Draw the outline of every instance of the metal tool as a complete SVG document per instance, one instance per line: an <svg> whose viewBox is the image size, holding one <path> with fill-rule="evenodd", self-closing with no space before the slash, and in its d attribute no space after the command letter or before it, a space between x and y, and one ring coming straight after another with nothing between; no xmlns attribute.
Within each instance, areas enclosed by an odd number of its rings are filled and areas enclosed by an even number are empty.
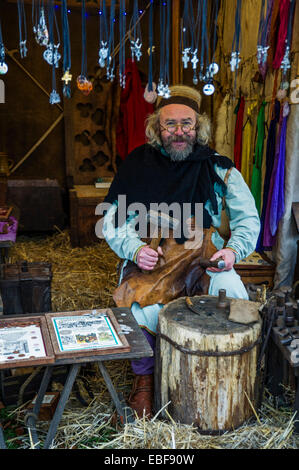
<svg viewBox="0 0 299 470"><path fill-rule="evenodd" d="M164 236L169 235L169 229L175 230L179 224L179 220L169 216L168 214L163 213L151 210L147 213L147 222L154 227L154 230L150 245L151 249L157 250L161 240Z"/></svg>

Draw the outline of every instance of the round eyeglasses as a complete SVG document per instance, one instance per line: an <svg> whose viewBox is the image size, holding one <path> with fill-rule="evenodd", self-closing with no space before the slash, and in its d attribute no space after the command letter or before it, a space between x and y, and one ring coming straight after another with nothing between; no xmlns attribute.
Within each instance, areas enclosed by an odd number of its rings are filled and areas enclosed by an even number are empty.
<svg viewBox="0 0 299 470"><path fill-rule="evenodd" d="M166 126L162 126L160 123L160 127L164 130L165 130L171 134L172 134L176 133L179 126L184 134L186 134L194 130L196 130L196 127L192 127L192 125L188 124L182 124L179 123L175 124L171 124Z"/></svg>

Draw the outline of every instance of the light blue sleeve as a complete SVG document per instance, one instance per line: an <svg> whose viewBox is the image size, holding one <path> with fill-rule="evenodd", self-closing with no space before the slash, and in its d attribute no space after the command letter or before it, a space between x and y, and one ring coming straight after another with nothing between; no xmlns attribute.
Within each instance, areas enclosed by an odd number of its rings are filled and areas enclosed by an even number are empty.
<svg viewBox="0 0 299 470"><path fill-rule="evenodd" d="M125 224L118 228L114 228L114 219L117 208L117 204L113 203L104 217L102 232L104 236L106 241L112 250L116 253L119 258L126 259L133 261L134 255L137 249L141 246L145 244L139 237L135 229L134 219L137 217L135 214L131 214L127 219Z"/></svg>
<svg viewBox="0 0 299 470"><path fill-rule="evenodd" d="M229 177L227 185L227 193L225 197L227 213L229 217L231 235L227 245L237 251L236 264L242 259L250 255L255 249L260 230L260 219L256 208L254 199L248 187L241 174L237 169L233 168ZM221 196L217 192L218 208L218 215L213 215L212 213L210 201L205 205L212 217L212 224L216 227L220 227L221 217L221 204L222 200ZM224 179L227 170L217 167L215 168L219 176ZM222 240L219 235L216 235L215 243L218 249L217 241Z"/></svg>

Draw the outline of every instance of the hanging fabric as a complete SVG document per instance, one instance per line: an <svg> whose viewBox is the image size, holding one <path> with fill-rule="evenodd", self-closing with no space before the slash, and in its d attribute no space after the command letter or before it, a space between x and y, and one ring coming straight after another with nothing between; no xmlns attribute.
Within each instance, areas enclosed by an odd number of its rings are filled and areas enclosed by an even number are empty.
<svg viewBox="0 0 299 470"><path fill-rule="evenodd" d="M252 120L252 114L254 109L257 105L257 101L248 106L247 113L247 118L245 124L243 128L242 151L241 168L241 172L244 179L248 186L250 187L251 183L252 173L252 167L253 163L252 158L252 131L253 127Z"/></svg>
<svg viewBox="0 0 299 470"><path fill-rule="evenodd" d="M263 244L263 239L265 220L269 190L271 178L272 173L275 159L275 150L276 144L277 128L279 124L280 114L280 102L277 100L275 100L273 112L274 114L272 118L270 123L269 128L267 139L266 154L266 168L264 181L263 200L263 204L261 216L261 229L256 248L256 252L261 252L268 249Z"/></svg>
<svg viewBox="0 0 299 470"><path fill-rule="evenodd" d="M271 20L273 9L274 0L268 0L267 4L266 13L265 12L265 0L263 0L262 3L260 19L258 38L257 53L257 59L260 72L264 80L266 75L267 69L267 64L268 50L270 46L268 44L271 24Z"/></svg>
<svg viewBox="0 0 299 470"><path fill-rule="evenodd" d="M280 67L282 71L282 78L281 89L286 89L290 86L287 80L287 73L290 68L291 70L291 65L290 56L292 39L293 25L294 15L296 3L296 0L290 0L289 16L288 18L287 33L285 43L285 50L283 58Z"/></svg>
<svg viewBox="0 0 299 470"><path fill-rule="evenodd" d="M284 212L284 180L285 164L286 142L286 135L287 121L289 113L289 105L287 101L281 106L279 130L276 147L275 160L272 174L270 184L265 221L263 243L265 247L273 247L275 243L278 226L280 220Z"/></svg>
<svg viewBox="0 0 299 470"><path fill-rule="evenodd" d="M243 96L241 96L238 101L238 103L234 111L235 114L237 115L235 127L234 153L234 160L235 166L237 170L241 171L242 146L242 138L243 122L245 105L245 101Z"/></svg>
<svg viewBox="0 0 299 470"><path fill-rule="evenodd" d="M286 42L288 25L288 21L290 5L290 0L280 0L279 15L279 19L280 25L279 23L278 37L275 54L273 59L272 68L276 69L280 68L284 55L286 46Z"/></svg>
<svg viewBox="0 0 299 470"><path fill-rule="evenodd" d="M265 110L266 102L264 101L261 106L258 114L257 123L257 134L255 151L253 169L252 174L251 191L255 200L257 210L260 215L261 209L261 202L262 180L262 165L264 144L265 132Z"/></svg>
<svg viewBox="0 0 299 470"><path fill-rule="evenodd" d="M117 134L117 152L123 161L129 153L137 147L146 143L145 130L145 118L154 111L154 106L150 104L143 99L143 89L138 69L136 63L129 57L126 62L126 77L127 77L125 89L121 90L120 103L120 110L119 119L116 132Z"/></svg>
<svg viewBox="0 0 299 470"><path fill-rule="evenodd" d="M276 49L277 39L277 32L279 28L279 10L280 0L274 0L272 10L270 27L269 32L268 42L269 48L267 56L267 67L272 69L272 65Z"/></svg>

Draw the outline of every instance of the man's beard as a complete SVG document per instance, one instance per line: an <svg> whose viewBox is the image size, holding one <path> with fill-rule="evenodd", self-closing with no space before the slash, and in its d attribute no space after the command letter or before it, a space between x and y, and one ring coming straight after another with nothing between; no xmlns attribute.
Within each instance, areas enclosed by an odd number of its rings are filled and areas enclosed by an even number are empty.
<svg viewBox="0 0 299 470"><path fill-rule="evenodd" d="M192 153L194 144L196 140L196 136L189 136L187 135L177 136L172 135L166 138L160 137L162 138L163 146L169 155L172 161L177 161L175 162L183 161ZM186 145L184 149L177 149L172 146L172 142L186 142Z"/></svg>

